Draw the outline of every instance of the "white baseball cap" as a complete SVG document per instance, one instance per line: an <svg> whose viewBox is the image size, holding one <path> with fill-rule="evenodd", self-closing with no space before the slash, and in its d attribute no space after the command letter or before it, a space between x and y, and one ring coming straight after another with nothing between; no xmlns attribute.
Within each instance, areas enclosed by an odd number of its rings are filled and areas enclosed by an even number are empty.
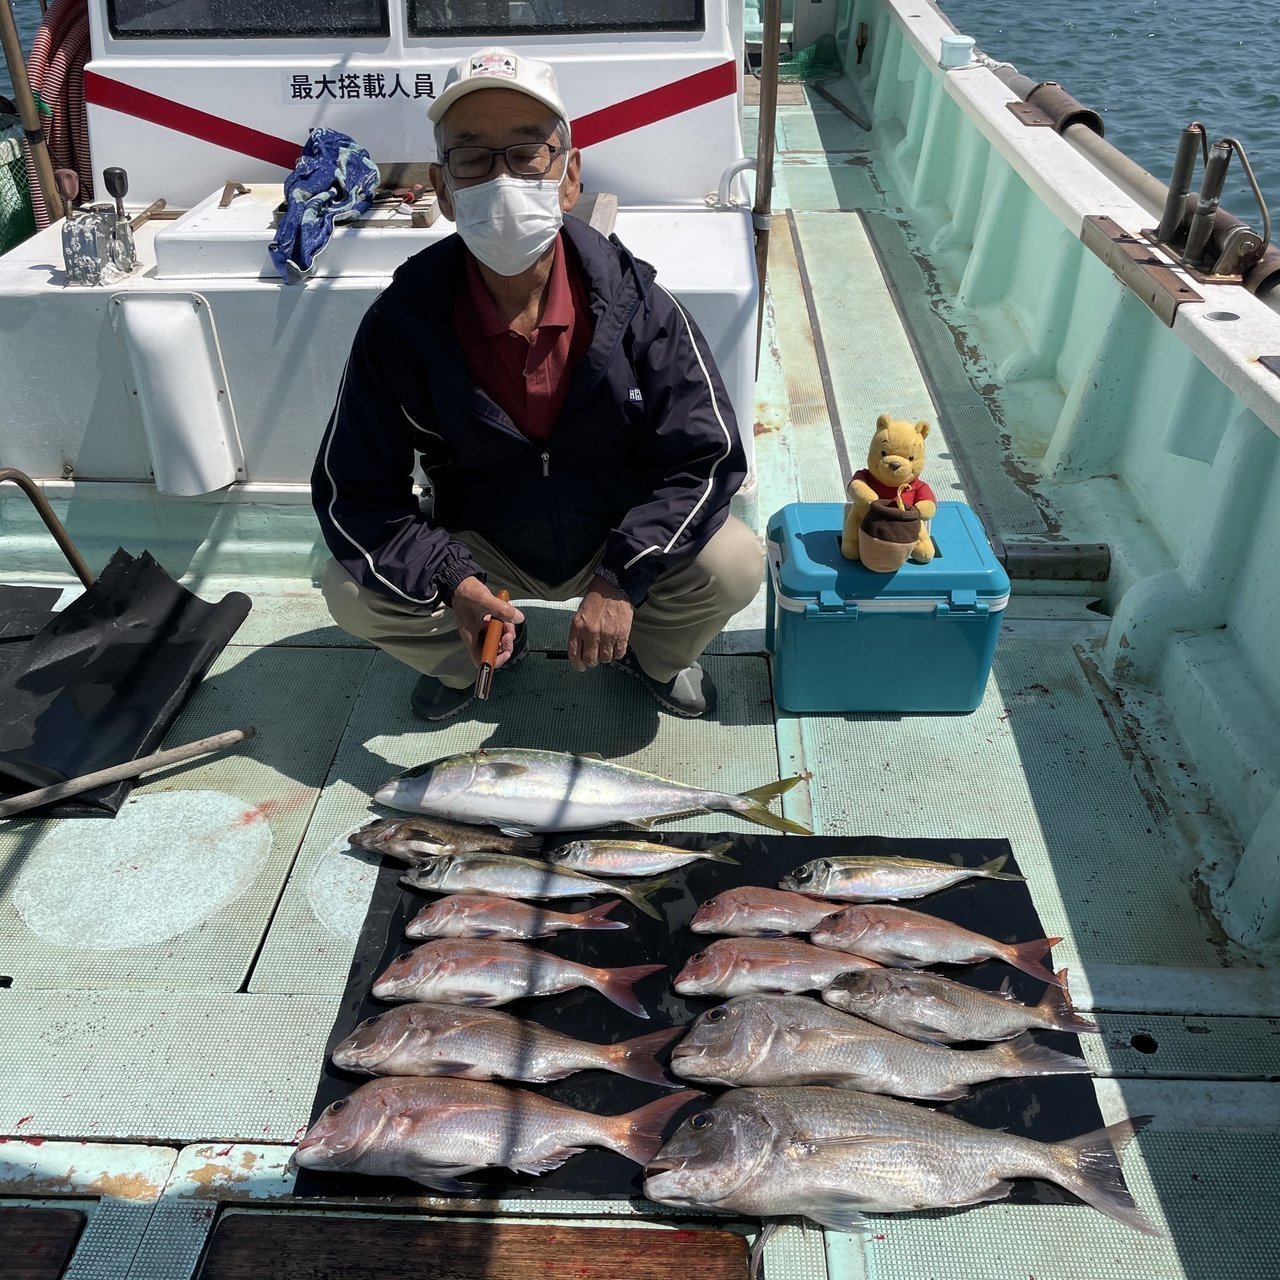
<svg viewBox="0 0 1280 1280"><path fill-rule="evenodd" d="M524 93L545 105L561 120L567 121L568 117L560 96L555 72L548 63L520 56L507 48L489 47L472 54L455 64L447 74L444 90L426 112L431 123L438 123L453 103L467 94L486 88L504 88Z"/></svg>

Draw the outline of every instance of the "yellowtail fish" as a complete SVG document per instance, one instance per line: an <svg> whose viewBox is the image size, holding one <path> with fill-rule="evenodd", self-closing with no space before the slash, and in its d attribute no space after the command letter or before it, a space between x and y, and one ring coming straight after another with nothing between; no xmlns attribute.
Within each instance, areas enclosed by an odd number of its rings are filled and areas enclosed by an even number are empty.
<svg viewBox="0 0 1280 1280"><path fill-rule="evenodd" d="M607 895L621 896L652 918L661 919L660 911L647 899L666 885L666 877L640 886L607 883L572 870L536 860L488 853L475 853L425 859L401 876L401 883L416 889L446 893L465 892L518 899L548 900Z"/></svg>
<svg viewBox="0 0 1280 1280"><path fill-rule="evenodd" d="M376 802L409 812L429 814L459 822L489 824L511 832L582 830L624 822L640 826L682 814L728 811L773 830L802 835L812 834L805 826L769 811L767 803L803 780L797 776L734 794L689 786L591 756L515 748L485 749L466 754L444 757L403 772L383 785L375 795Z"/></svg>
<svg viewBox="0 0 1280 1280"><path fill-rule="evenodd" d="M732 842L724 842L703 850L686 849L647 841L596 839L574 841L546 853L546 860L558 866L607 877L634 877L672 871L701 859L739 866L738 860L728 856L727 851L733 847Z"/></svg>
<svg viewBox="0 0 1280 1280"><path fill-rule="evenodd" d="M620 930L628 927L625 922L607 918L621 904L617 899L578 913L557 912L545 906L484 895L457 894L441 898L424 908L406 924L405 933L410 939L455 938L499 938L519 941L551 936L564 931L583 930Z"/></svg>
<svg viewBox="0 0 1280 1280"><path fill-rule="evenodd" d="M1001 871L1008 858L1006 853L976 868L925 860L885 856L852 856L815 859L798 867L779 882L779 889L809 893L829 898L855 902L920 898L973 878L1023 882L1024 876Z"/></svg>

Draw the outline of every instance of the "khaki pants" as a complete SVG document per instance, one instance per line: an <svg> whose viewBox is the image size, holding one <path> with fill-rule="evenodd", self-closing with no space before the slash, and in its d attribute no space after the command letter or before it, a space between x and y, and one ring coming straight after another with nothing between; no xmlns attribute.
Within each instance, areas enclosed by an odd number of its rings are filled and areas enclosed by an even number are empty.
<svg viewBox="0 0 1280 1280"><path fill-rule="evenodd" d="M742 522L731 515L695 558L670 569L655 581L644 604L637 607L628 643L646 674L664 682L695 661L732 616L747 606L757 593L763 577L763 553L757 536ZM329 560L321 587L334 621L348 633L368 641L420 672L436 677L449 687L464 688L475 682L476 669L456 629L451 608L417 606L358 585L336 561ZM508 590L512 600L563 601L581 596L593 577L598 556L572 579L554 586L528 577L507 556L478 534L466 532L455 535L455 540L465 543L486 574L490 591Z"/></svg>

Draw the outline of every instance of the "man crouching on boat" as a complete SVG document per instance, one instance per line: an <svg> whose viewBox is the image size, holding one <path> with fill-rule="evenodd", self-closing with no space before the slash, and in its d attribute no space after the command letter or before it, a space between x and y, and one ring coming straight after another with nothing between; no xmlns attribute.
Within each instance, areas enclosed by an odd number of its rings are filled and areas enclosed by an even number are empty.
<svg viewBox="0 0 1280 1280"><path fill-rule="evenodd" d="M522 613L495 594L504 588L516 599L581 600L568 630L568 658L577 672L607 663L640 679L664 708L682 716L701 716L715 706L715 689L696 659L732 615L750 603L762 580L763 560L757 537L728 510L745 474L745 459L730 404L704 339L683 308L621 244L564 215L578 200L580 167L552 67L501 49L485 49L455 65L431 110L440 162L430 172L442 211L458 229L408 260L363 318L312 476L313 502L332 556L322 587L335 622L422 673L411 698L414 713L433 722L458 714L472 701L486 620L493 615L505 623L496 667L517 662L526 650ZM431 514L424 514L411 489L415 451L433 490Z"/></svg>

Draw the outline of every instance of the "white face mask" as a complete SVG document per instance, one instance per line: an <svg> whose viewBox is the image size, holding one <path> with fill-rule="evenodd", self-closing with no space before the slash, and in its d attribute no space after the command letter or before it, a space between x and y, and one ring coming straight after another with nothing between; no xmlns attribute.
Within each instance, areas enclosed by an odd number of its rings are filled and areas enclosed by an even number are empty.
<svg viewBox="0 0 1280 1280"><path fill-rule="evenodd" d="M560 196L561 180L523 180L503 174L480 185L451 190L457 229L468 249L483 263L499 275L510 278L528 270L549 247L563 224Z"/></svg>

